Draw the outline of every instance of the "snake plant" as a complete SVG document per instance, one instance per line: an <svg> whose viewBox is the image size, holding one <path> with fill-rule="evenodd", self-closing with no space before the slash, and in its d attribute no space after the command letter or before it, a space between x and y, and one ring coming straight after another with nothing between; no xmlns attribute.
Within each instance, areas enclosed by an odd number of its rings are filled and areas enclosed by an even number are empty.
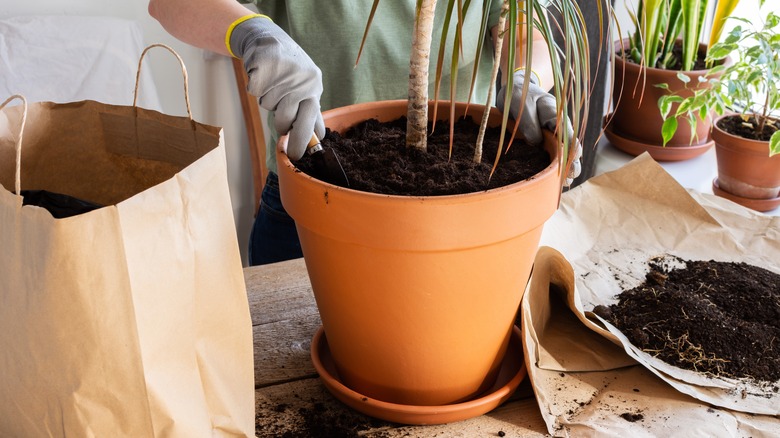
<svg viewBox="0 0 780 438"><path fill-rule="evenodd" d="M696 62L710 0L640 0L636 10L631 16L635 29L629 40L629 55L633 62L649 67L687 71L693 70ZM739 0L719 0L717 12L721 18L727 16ZM678 37L683 45L681 57L674 56L673 50ZM714 23L722 26L722 20L716 17Z"/></svg>

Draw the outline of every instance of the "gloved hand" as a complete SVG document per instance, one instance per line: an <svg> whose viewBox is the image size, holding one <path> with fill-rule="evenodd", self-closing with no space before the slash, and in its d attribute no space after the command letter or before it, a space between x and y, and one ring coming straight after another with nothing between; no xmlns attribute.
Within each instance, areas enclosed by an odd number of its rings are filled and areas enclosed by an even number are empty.
<svg viewBox="0 0 780 438"><path fill-rule="evenodd" d="M523 87L525 80L525 69L520 69L513 74L513 88L511 96L510 114L516 121L522 103L524 107L519 124L519 130L527 141L535 146L543 142L542 129L546 129L555 132L557 121L556 98L539 86L536 78L532 75L525 101L521 102ZM566 119L566 133L572 145L577 148L573 162L565 183L568 187L581 172L581 165L582 147L579 141L573 138L573 130L567 116ZM497 100L497 108L503 112L505 107L504 97L506 92L505 84L499 92Z"/></svg>
<svg viewBox="0 0 780 438"><path fill-rule="evenodd" d="M288 34L266 17L258 16L242 22L233 29L229 37L229 46L234 55L242 59L249 79L248 92L258 97L260 107L270 111L275 111L275 128L280 135L289 134L287 149L287 155L293 162L301 158L313 133L319 138L325 137L325 128L320 109L320 98L323 91L321 71L304 51Z"/></svg>

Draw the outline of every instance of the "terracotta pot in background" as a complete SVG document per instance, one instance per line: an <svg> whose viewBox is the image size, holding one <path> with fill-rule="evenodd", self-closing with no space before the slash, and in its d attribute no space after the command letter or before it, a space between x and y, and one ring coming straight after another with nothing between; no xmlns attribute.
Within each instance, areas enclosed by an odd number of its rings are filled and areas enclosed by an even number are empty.
<svg viewBox="0 0 780 438"><path fill-rule="evenodd" d="M330 350L342 382L352 390L381 401L407 405L446 405L474 398L493 384L509 342L515 316L527 281L544 222L556 211L560 192L560 175L554 136L546 135L546 146L552 155L552 164L533 178L506 187L463 195L428 197L382 195L357 191L327 184L296 170L283 152L286 138L281 139L277 149L281 195L284 206L296 222L305 260ZM366 119L394 120L406 113L406 101L387 101L353 105L323 113L327 127L340 132ZM481 119L482 106L471 104L468 111L477 120ZM449 102L440 102L439 114L448 114ZM500 114L493 110L492 125L500 124ZM456 103L460 115L465 106Z"/></svg>
<svg viewBox="0 0 780 438"><path fill-rule="evenodd" d="M780 155L769 157L769 146L767 141L760 141L748 139L731 134L718 127L718 121L728 117L740 117L736 115L725 115L716 119L713 128L712 137L715 142L718 175L713 184L713 192L717 195L724 197L747 207L760 211L770 211L780 205Z"/></svg>
<svg viewBox="0 0 780 438"><path fill-rule="evenodd" d="M664 148L663 143L662 131L663 121L658 106L658 98L670 93L653 85L666 82L672 91L683 97L693 95L677 77L678 71L653 68L644 68L632 62L624 61L621 56L616 56L613 92L613 113L607 116L605 133L609 141L620 150L635 156L647 151L656 161L673 161L686 160L700 155L708 150L714 144L709 136L712 121L699 119L694 139L691 143L691 131L687 120L679 120L679 128ZM709 87L709 83L699 83L698 78L706 74L707 70L683 72L691 78L691 83ZM627 38L621 47L620 41L615 43L615 50L618 54L623 47L628 48ZM678 104L673 104L672 113L676 110ZM707 48L704 43L700 48Z"/></svg>

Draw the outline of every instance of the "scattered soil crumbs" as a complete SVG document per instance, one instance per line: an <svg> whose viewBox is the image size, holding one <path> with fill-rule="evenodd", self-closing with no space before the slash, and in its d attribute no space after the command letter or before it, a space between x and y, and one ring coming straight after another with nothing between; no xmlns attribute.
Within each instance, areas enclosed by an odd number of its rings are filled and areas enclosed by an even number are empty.
<svg viewBox="0 0 780 438"><path fill-rule="evenodd" d="M359 413L332 399L322 398L314 398L304 401L299 398L297 394L291 394L295 401L290 403L280 402L261 402L256 405L256 438L356 438L368 433L373 437L380 438L387 435L384 430L390 428L393 424L369 417Z"/></svg>
<svg viewBox="0 0 780 438"><path fill-rule="evenodd" d="M763 382L777 382L780 378L780 275L749 264L708 261L686 261L675 257L675 269L658 258L649 262L650 270L643 284L621 293L617 304L596 307L593 312L609 321L623 332L633 345L673 366L720 377L745 378Z"/></svg>
<svg viewBox="0 0 780 438"><path fill-rule="evenodd" d="M334 149L344 169L352 189L383 194L429 196L470 193L503 186L532 177L550 164L549 154L541 147L534 147L516 139L506 154L502 155L496 172L489 178L495 157L501 128L488 129L484 140L482 161L479 165L473 162L474 148L479 127L472 118L462 118L456 122L452 158L449 160L449 123L440 121L435 126L435 130L428 138L427 153L406 148L406 118L402 117L396 121L381 123L373 119L362 123L348 131L344 136L329 130L322 140L323 147ZM305 156L295 164L303 171L317 178L317 170L311 157Z"/></svg>
<svg viewBox="0 0 780 438"><path fill-rule="evenodd" d="M621 414L620 417L629 422L635 422L643 420L644 418L643 414L639 413L633 413L627 412Z"/></svg>

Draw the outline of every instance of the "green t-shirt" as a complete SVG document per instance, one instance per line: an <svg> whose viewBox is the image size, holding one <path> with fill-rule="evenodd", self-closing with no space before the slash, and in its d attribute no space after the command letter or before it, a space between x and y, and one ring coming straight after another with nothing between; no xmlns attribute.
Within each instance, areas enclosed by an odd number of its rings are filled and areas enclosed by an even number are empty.
<svg viewBox="0 0 780 438"><path fill-rule="evenodd" d="M327 2L310 0L285 1L281 0L254 0L258 10L270 17L300 45L322 71L324 90L321 99L321 109L325 110L360 102L408 98L409 59L416 2L411 0L380 1L359 62L355 68L355 62L373 1L332 0ZM464 20L464 38L458 73L457 101L465 101L468 97L482 12L482 1L472 1ZM484 0L492 1L488 24L488 34L485 38L473 101L484 104L490 84L493 50L489 30L497 24L502 2L498 0ZM436 63L447 2L439 1L437 6L431 55L429 80L431 84L429 97L433 98ZM266 125L271 129L271 141L267 146L267 165L269 170L276 172L275 143L278 136L273 129L272 113ZM449 99L449 64L452 43L446 45L445 64L439 99ZM454 23L447 38L454 39ZM456 12L450 22L456 22ZM245 4L253 1L239 0Z"/></svg>

